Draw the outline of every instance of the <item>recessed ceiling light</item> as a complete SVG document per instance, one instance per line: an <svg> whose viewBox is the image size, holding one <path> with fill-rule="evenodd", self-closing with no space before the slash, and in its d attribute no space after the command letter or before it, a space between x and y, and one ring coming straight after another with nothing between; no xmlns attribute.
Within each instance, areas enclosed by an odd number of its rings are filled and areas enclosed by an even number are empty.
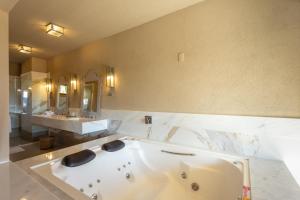
<svg viewBox="0 0 300 200"><path fill-rule="evenodd" d="M28 54L32 53L32 47L27 46L23 45L19 45L18 47L18 51L22 53Z"/></svg>
<svg viewBox="0 0 300 200"><path fill-rule="evenodd" d="M64 36L64 28L60 26L56 25L52 23L48 23L50 24L46 25L46 33L53 36L58 37L62 36L63 34Z"/></svg>

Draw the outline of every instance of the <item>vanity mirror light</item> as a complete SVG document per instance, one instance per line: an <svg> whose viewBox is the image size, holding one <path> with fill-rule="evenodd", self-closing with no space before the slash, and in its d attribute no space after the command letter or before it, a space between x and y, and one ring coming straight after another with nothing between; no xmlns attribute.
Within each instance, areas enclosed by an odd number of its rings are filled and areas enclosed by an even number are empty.
<svg viewBox="0 0 300 200"><path fill-rule="evenodd" d="M48 78L47 80L46 78L46 89L48 94L51 94L52 93L53 85L52 79Z"/></svg>
<svg viewBox="0 0 300 200"><path fill-rule="evenodd" d="M47 78L46 80L46 84L47 98L47 109L50 109L51 107L51 103L53 100L53 82L51 78Z"/></svg>
<svg viewBox="0 0 300 200"><path fill-rule="evenodd" d="M114 69L113 67L109 67L109 65L106 69L106 85L108 89L108 96L113 96L115 85L115 76Z"/></svg>
<svg viewBox="0 0 300 200"><path fill-rule="evenodd" d="M56 109L58 113L62 114L66 114L68 110L68 93L69 89L68 82L66 78L67 77L60 77L58 81L57 88L57 94Z"/></svg>
<svg viewBox="0 0 300 200"><path fill-rule="evenodd" d="M74 75L71 75L70 81L70 85L73 92L77 92L78 86L78 80L77 75L73 74Z"/></svg>
<svg viewBox="0 0 300 200"><path fill-rule="evenodd" d="M100 107L101 87L101 83L99 75L94 71L89 71L84 78L82 82L83 83L83 87L81 104L81 108L83 112L98 112L100 111Z"/></svg>

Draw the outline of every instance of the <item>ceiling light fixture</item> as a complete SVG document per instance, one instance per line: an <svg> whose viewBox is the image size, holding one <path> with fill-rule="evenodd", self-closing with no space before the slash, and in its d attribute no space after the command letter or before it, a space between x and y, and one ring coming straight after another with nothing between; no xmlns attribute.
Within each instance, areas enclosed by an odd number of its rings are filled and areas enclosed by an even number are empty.
<svg viewBox="0 0 300 200"><path fill-rule="evenodd" d="M52 23L48 23L50 24L46 25L46 33L53 36L58 37L62 36L63 34L64 36L64 28L60 26L56 25Z"/></svg>
<svg viewBox="0 0 300 200"><path fill-rule="evenodd" d="M28 54L32 53L32 47L27 46L23 45L19 45L18 47L18 51L22 53Z"/></svg>

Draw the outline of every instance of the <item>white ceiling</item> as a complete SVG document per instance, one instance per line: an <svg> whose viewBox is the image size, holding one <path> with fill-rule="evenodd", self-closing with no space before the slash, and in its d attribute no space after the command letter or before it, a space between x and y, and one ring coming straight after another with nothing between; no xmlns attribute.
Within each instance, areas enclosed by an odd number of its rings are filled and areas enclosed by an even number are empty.
<svg viewBox="0 0 300 200"><path fill-rule="evenodd" d="M10 29L10 61L15 62L21 62L29 56L20 53L15 49L19 43L33 47L33 54L30 56L35 56L43 58L49 58L53 56L79 47L89 42L106 37L145 23L168 14L202 1L203 0L20 0L11 11L9 21ZM45 24L52 22L65 27L65 36L58 38L48 36L45 32Z"/></svg>

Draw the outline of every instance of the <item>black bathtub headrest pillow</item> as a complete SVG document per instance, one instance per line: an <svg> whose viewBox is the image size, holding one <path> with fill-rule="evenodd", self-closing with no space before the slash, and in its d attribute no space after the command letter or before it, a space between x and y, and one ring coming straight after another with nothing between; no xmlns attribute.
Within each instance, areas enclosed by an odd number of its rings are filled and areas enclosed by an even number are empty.
<svg viewBox="0 0 300 200"><path fill-rule="evenodd" d="M95 152L92 151L88 149L66 156L62 159L62 160L61 164L68 167L76 167L87 163L93 160L96 156Z"/></svg>
<svg viewBox="0 0 300 200"><path fill-rule="evenodd" d="M106 151L111 152L117 151L125 147L125 143L123 141L119 140L114 140L116 141L109 142L102 145L102 150Z"/></svg>

